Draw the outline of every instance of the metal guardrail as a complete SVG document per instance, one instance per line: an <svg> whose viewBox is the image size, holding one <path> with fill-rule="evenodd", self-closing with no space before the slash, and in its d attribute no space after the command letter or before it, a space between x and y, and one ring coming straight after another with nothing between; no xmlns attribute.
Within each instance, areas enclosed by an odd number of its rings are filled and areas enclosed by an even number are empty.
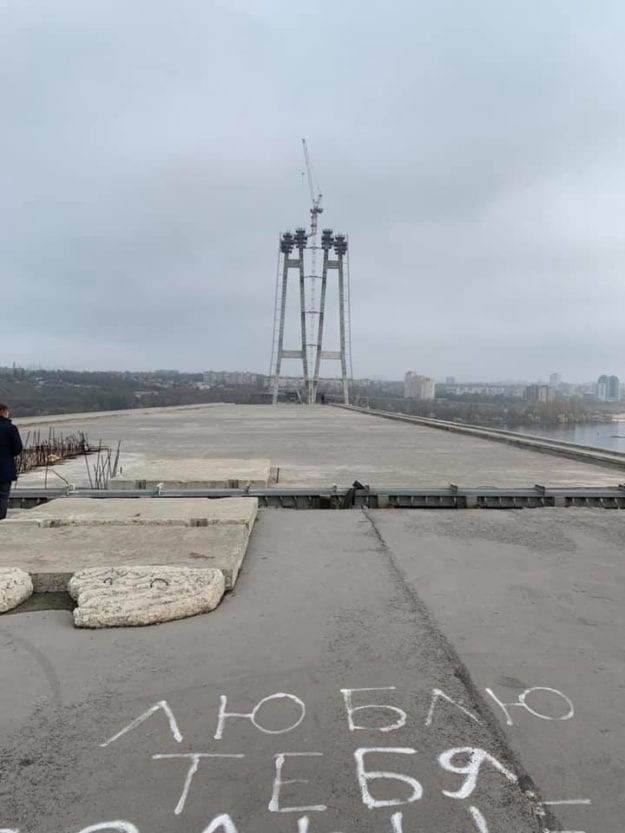
<svg viewBox="0 0 625 833"><path fill-rule="evenodd" d="M303 509L395 508L420 509L455 509L488 508L506 509L552 507L589 507L625 509L625 484L609 487L576 487L550 488L539 484L526 488L462 488L453 484L446 487L394 488L379 488L357 484L351 487L252 488L248 489L169 489L97 490L85 488L67 488L49 489L17 488L11 493L10 502L11 507L28 508L60 497L108 499L113 498L132 499L257 497L260 505L265 507Z"/></svg>

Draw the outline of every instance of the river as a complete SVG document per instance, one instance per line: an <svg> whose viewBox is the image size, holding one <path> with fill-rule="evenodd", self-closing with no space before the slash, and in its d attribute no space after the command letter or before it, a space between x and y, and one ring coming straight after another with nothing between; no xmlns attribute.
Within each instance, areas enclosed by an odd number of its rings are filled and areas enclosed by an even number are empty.
<svg viewBox="0 0 625 833"><path fill-rule="evenodd" d="M548 427L521 426L510 429L517 433L540 436L602 448L625 453L625 415L619 415L619 421L608 423L589 423Z"/></svg>

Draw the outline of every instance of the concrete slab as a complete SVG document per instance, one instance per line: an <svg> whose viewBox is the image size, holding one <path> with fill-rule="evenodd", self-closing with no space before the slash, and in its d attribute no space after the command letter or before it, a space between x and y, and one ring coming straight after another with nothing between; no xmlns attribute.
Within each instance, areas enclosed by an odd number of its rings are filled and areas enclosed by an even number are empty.
<svg viewBox="0 0 625 833"><path fill-rule="evenodd" d="M617 485L622 479L617 470L528 450L510 447L481 438L459 435L423 426L406 424L323 406L282 405L278 406L215 404L184 411L160 409L140 414L130 411L101 417L93 424L84 424L78 416L64 426L64 431L86 430L93 439L99 438L113 446L122 441L121 462L126 472L143 458L153 457L155 448L162 449L162 437L167 436L167 454L174 458L222 457L241 458L269 458L280 471L279 482L283 485L351 485L355 479L375 486L445 486L452 482L464 487L531 487L536 483L551 486L598 486ZM57 471L75 485L89 485L83 459L64 463ZM34 472L20 478L20 486L41 485L42 474ZM62 482L49 474L48 484Z"/></svg>
<svg viewBox="0 0 625 833"><path fill-rule="evenodd" d="M196 528L148 525L144 526L64 526L56 528L14 526L4 523L1 530L2 546L0 553L0 567L19 567L31 575L35 592L59 592L65 590L73 573L86 568L146 565L169 565L220 569L224 574L227 590L231 590L235 585L248 545L250 530L246 524L214 525Z"/></svg>
<svg viewBox="0 0 625 833"><path fill-rule="evenodd" d="M73 575L68 586L68 591L77 603L73 611L73 616L75 627L90 628L130 627L160 624L212 611L217 607L223 596L225 588L223 574L220 570L186 568L167 566L143 566L131 568L81 570Z"/></svg>
<svg viewBox="0 0 625 833"><path fill-rule="evenodd" d="M254 498L226 498L222 499L184 498L103 499L93 498L69 498L56 499L21 513L16 517L4 520L2 528L31 526L46 527L77 526L144 526L148 525L167 526L182 526L243 525L251 529L255 521L258 509L258 500Z"/></svg>
<svg viewBox="0 0 625 833"><path fill-rule="evenodd" d="M123 474L111 480L111 488L126 489L155 488L161 483L165 489L186 488L243 488L248 485L252 487L265 487L269 485L271 474L271 461L267 459L161 459L148 460L124 469Z"/></svg>

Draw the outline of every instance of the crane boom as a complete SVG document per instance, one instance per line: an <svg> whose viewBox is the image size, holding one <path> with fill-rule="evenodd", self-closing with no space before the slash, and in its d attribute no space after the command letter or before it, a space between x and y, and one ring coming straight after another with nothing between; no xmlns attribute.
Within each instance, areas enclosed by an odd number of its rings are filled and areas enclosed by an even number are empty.
<svg viewBox="0 0 625 833"><path fill-rule="evenodd" d="M307 144L306 140L302 139L307 178L310 192L312 206L310 211L311 223L311 236L315 237L317 233L318 223L318 215L323 212L323 208L321 207L322 195L315 180Z"/></svg>
<svg viewBox="0 0 625 833"><path fill-rule="evenodd" d="M310 193L311 199L313 205L317 202L320 196L316 197L315 194L316 189L312 171L312 167L306 140L302 139L306 170Z"/></svg>

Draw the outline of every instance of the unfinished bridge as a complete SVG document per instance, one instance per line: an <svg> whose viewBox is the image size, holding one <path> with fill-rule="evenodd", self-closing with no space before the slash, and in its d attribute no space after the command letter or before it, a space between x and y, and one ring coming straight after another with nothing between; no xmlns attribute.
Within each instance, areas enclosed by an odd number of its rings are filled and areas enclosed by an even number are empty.
<svg viewBox="0 0 625 833"><path fill-rule="evenodd" d="M625 456L596 449L329 406L240 406L220 405L62 417L66 431L90 430L112 446L121 439L121 475L104 490L90 490L80 458L62 464L66 485L44 490L39 472L26 474L13 494L10 522L0 524L1 567L20 562L40 583L38 593L14 614L0 617L0 722L4 751L0 797L0 830L150 833L225 831L390 831L508 831L616 833L622 829L625 767L625 657L622 646L625 612ZM208 564L219 546L227 585L224 600L214 612L151 628L89 631L72 628L72 612L36 604L57 579L84 564ZM209 481L196 466L216 458L230 460L230 470Z"/></svg>

